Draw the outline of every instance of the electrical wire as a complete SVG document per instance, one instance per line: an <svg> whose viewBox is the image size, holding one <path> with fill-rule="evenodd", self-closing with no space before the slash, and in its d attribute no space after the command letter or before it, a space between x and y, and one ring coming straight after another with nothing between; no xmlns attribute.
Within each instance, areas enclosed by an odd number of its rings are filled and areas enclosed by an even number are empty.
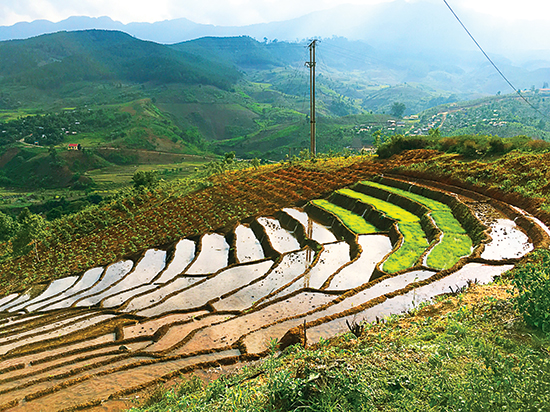
<svg viewBox="0 0 550 412"><path fill-rule="evenodd" d="M469 36L487 59L500 75L514 91L518 96L536 112L543 117L548 117L541 112L530 102L527 99L521 92L520 90L513 85L499 68L488 55L477 41L458 16L446 0L442 0Z"/></svg>

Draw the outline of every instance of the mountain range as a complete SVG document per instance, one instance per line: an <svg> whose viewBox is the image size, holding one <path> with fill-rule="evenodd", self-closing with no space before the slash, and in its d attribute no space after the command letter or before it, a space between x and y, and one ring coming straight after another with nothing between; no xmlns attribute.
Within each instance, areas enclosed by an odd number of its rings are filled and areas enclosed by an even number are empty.
<svg viewBox="0 0 550 412"><path fill-rule="evenodd" d="M411 2L396 0L374 5L344 5L328 10L315 12L291 20L244 26L220 26L199 24L183 18L152 23L134 23L124 24L107 17L94 18L86 17L72 17L56 23L43 20L0 27L0 40L22 39L53 32L91 29L119 30L141 39L167 44L175 43L207 36L249 36L261 41L265 38L271 41L276 40L294 41L316 37L342 36L352 40L364 41L375 47L390 47L405 51L413 48L416 52L430 50L476 50L476 47L444 4L423 1ZM547 40L550 36L550 28L544 21L507 21L488 15L478 13L457 6L456 11L470 30L489 52L503 54L524 61L550 57L550 45Z"/></svg>

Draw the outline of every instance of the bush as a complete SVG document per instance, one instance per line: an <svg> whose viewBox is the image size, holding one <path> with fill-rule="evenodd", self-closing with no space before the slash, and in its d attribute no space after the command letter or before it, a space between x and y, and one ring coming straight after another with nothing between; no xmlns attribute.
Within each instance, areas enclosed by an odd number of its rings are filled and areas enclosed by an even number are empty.
<svg viewBox="0 0 550 412"><path fill-rule="evenodd" d="M540 329L545 332L550 332L550 294L548 293L550 289L550 251L545 249L539 249L529 255L528 259L515 267L512 271L514 285L518 290L518 295L514 298L514 302L517 309L523 317L526 323Z"/></svg>
<svg viewBox="0 0 550 412"><path fill-rule="evenodd" d="M139 189L146 188L150 189L156 187L158 183L159 179L156 171L136 171L133 176L132 181L133 179L133 184L135 189Z"/></svg>
<svg viewBox="0 0 550 412"><path fill-rule="evenodd" d="M404 151L408 150L425 149L429 148L430 144L432 143L430 139L427 139L423 137L405 137L401 135L397 135L392 137L390 141L383 144L378 148L377 153L380 158L385 159L390 157L395 154L398 154Z"/></svg>

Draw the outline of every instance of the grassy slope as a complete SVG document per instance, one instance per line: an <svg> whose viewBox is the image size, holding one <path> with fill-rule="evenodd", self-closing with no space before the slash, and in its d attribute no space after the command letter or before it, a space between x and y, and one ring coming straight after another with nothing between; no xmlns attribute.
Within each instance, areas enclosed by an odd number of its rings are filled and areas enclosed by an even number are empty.
<svg viewBox="0 0 550 412"><path fill-rule="evenodd" d="M208 411L406 411L544 411L550 403L550 340L548 336L529 328L520 320L509 299L509 284L476 286L457 296L441 296L435 304L416 309L403 316L395 316L380 324L367 324L360 339L349 332L305 349L294 345L280 356L272 356L264 361L212 382L203 388L198 380L185 381L170 391L154 390L139 410L148 412L173 410Z"/></svg>
<svg viewBox="0 0 550 412"><path fill-rule="evenodd" d="M0 149L0 174L9 179L5 184L10 187L29 188L55 188L68 187L76 181L75 172L79 175L95 169L100 169L117 164L168 163L181 162L184 157L167 155L163 153L198 155L204 152L181 137L181 132L168 117L159 111L150 99L143 99L120 105L113 105L102 109L113 113L124 112L131 114L128 123L122 126L115 124L97 128L89 132L85 126L82 132L75 135L67 135L64 142L56 146L57 159L48 158L48 148L19 144L10 145ZM85 152L67 152L68 143L78 143L84 147ZM144 150L152 151L158 160L145 159Z"/></svg>
<svg viewBox="0 0 550 412"><path fill-rule="evenodd" d="M516 94L488 97L481 99L442 105L428 109L419 114L421 119L418 127L439 127L443 135L456 136L467 134L477 134L496 135L502 137L513 137L519 135L526 135L533 138L548 140L550 136L550 123L539 116L533 116L533 110L520 99ZM542 112L547 112L550 105L550 101L547 95L530 92L524 92L525 97Z"/></svg>

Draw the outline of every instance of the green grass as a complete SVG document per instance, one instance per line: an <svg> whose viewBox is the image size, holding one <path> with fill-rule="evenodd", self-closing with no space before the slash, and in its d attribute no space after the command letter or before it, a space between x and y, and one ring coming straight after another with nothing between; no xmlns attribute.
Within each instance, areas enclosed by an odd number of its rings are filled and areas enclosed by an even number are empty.
<svg viewBox="0 0 550 412"><path fill-rule="evenodd" d="M342 189L337 192L346 196L371 205L383 213L388 217L397 221L398 228L404 237L404 241L400 248L393 252L383 264L383 268L386 272L391 273L410 268L415 265L422 254L428 246L428 242L425 234L421 226L419 217L407 211L396 205L371 196L348 189Z"/></svg>
<svg viewBox="0 0 550 412"><path fill-rule="evenodd" d="M443 236L440 242L432 250L429 254L427 260L427 266L438 269L446 269L452 267L461 257L469 255L472 249L472 241L463 228L453 215L449 206L445 204L408 191L374 182L366 181L360 183L361 184L377 188L406 197L423 205L432 211L430 214L439 229L443 232Z"/></svg>
<svg viewBox="0 0 550 412"><path fill-rule="evenodd" d="M324 199L319 199L315 200L312 200L311 203L335 215L352 231L360 235L363 234L372 234L380 231L375 226L369 223L359 215L355 214L344 208L338 206Z"/></svg>
<svg viewBox="0 0 550 412"><path fill-rule="evenodd" d="M443 297L437 304L426 306L407 315L389 318L386 323L364 324L365 331L359 339L348 333L305 349L295 346L283 352L282 356L271 356L263 362L244 367L235 373L204 385L195 376L169 391L153 390L142 407L132 411L164 412L177 410L233 412L286 411L491 411L546 411L550 402L550 337L528 327L521 321L510 300L503 298L503 292L509 285L477 287L456 297Z"/></svg>

